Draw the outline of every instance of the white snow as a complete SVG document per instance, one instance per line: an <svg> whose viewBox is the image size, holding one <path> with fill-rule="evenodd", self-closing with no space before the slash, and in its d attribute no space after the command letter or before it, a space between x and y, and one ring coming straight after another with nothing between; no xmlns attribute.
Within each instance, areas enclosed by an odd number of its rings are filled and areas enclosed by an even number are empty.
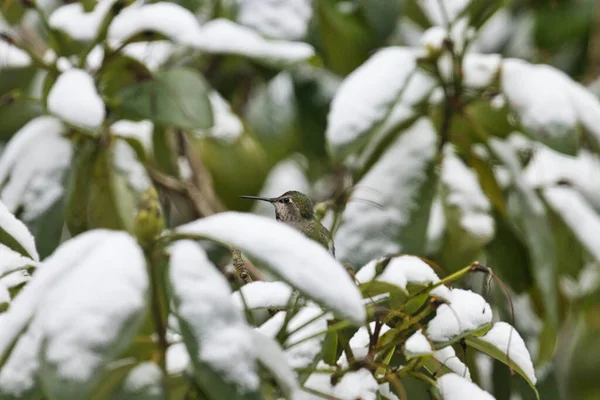
<svg viewBox="0 0 600 400"><path fill-rule="evenodd" d="M327 250L316 242L309 239L301 233L286 225L265 217L235 212L225 212L177 227L176 232L196 235L223 243L228 243L239 248L250 257L254 258L262 263L273 273L277 275L289 284L333 311L357 324L362 324L366 316L361 294L344 267L331 257Z"/></svg>
<svg viewBox="0 0 600 400"><path fill-rule="evenodd" d="M509 357L525 374L534 385L537 381L531 357L527 349L523 340L517 331L510 324L503 322L496 322L488 332L483 336L477 339L491 344L505 354L508 352Z"/></svg>
<svg viewBox="0 0 600 400"><path fill-rule="evenodd" d="M6 362L0 370L0 394L7 395L17 398L28 398L38 384L39 354L41 343L40 318L36 318L30 325L20 336L16 344Z"/></svg>
<svg viewBox="0 0 600 400"><path fill-rule="evenodd" d="M583 86L576 82L570 81L569 90L569 95L574 107L580 122L589 134L590 139L598 146L600 146L600 102L596 96Z"/></svg>
<svg viewBox="0 0 600 400"><path fill-rule="evenodd" d="M0 283L10 289L18 286L23 284L27 282L31 279L31 275L27 271L23 270L17 270L8 274L0 279Z"/></svg>
<svg viewBox="0 0 600 400"><path fill-rule="evenodd" d="M600 175L600 157L585 149L581 149L576 157L565 155L552 150L543 145L539 145L534 148L533 156L524 171L524 178L528 184L536 188L542 188L554 186L560 181L567 181L585 197L588 202L598 209L600 209L600 180L596 178Z"/></svg>
<svg viewBox="0 0 600 400"><path fill-rule="evenodd" d="M551 187L543 190L543 196L547 202L561 218L587 250L596 260L600 260L600 216L576 190L568 187Z"/></svg>
<svg viewBox="0 0 600 400"><path fill-rule="evenodd" d="M229 143L235 142L244 131L244 127L240 119L231 109L229 104L217 91L213 90L209 95L212 109L214 122L212 127L207 130L209 136L223 141Z"/></svg>
<svg viewBox="0 0 600 400"><path fill-rule="evenodd" d="M11 273L16 270L22 269L25 267L37 267L39 263L35 261L28 257L26 257L11 249L3 244L0 243L0 278L5 277ZM0 285L2 285L2 281L0 279Z"/></svg>
<svg viewBox="0 0 600 400"><path fill-rule="evenodd" d="M286 349L285 352L288 363L292 368L304 368L314 364L315 358L322 352L322 344L325 338L325 332L327 329L327 319L332 319L328 313L323 315L323 310L319 307L311 304L301 309L289 322L287 331L290 332L297 330L286 339L285 347L321 332L322 334ZM302 329L297 328L306 324ZM320 314L321 317L317 318Z"/></svg>
<svg viewBox="0 0 600 400"><path fill-rule="evenodd" d="M457 289L451 289L450 294L450 304L442 304L436 311L436 315L428 324L426 334L433 342L447 342L464 333L478 329L490 323L492 319L492 313L489 304L479 295L469 290Z"/></svg>
<svg viewBox="0 0 600 400"><path fill-rule="evenodd" d="M293 40L302 39L306 34L309 22L313 13L312 4L312 0L273 0L269 1L259 0L238 0L237 21L243 25L253 28L265 36L276 39Z"/></svg>
<svg viewBox="0 0 600 400"><path fill-rule="evenodd" d="M327 123L326 137L330 152L334 157L343 158L353 147L357 147L360 142L364 141L375 125L384 120L396 102L401 91L407 83L411 72L416 68L415 60L418 53L415 49L400 47L390 47L378 51L363 64L346 77L340 86L332 101Z"/></svg>
<svg viewBox="0 0 600 400"><path fill-rule="evenodd" d="M146 361L140 363L129 372L122 385L115 397L120 399L129 398L141 398L149 400L152 399L162 399L166 397L164 386L164 376L159 366L155 363L151 361Z"/></svg>
<svg viewBox="0 0 600 400"><path fill-rule="evenodd" d="M254 390L258 388L259 380L255 365L257 355L250 336L249 327L245 322L243 312L235 307L231 299L231 291L226 280L216 267L210 262L201 247L192 241L177 241L170 249L170 269L169 274L176 311L181 325L187 327L183 332L187 331L193 336L186 338L186 344L193 362L207 365L229 382L237 384L239 391Z"/></svg>
<svg viewBox="0 0 600 400"><path fill-rule="evenodd" d="M501 55L497 54L489 54L467 53L464 58L463 63L463 83L466 87L476 89L482 89L487 87L494 81L500 70L502 59Z"/></svg>
<svg viewBox="0 0 600 400"><path fill-rule="evenodd" d="M237 307L244 310L244 303L242 297L249 309L266 308L285 308L288 304L292 291L291 287L282 282L277 282L255 281L241 287L240 291L237 291L232 294L232 300Z"/></svg>
<svg viewBox="0 0 600 400"><path fill-rule="evenodd" d="M0 334L0 356L4 355L17 335L24 329L30 320L48 292L56 287L63 277L69 275L75 267L84 264L94 249L100 248L113 232L105 230L92 230L84 233L60 245L52 255L45 259L30 281L13 301L10 310L3 316L3 328Z"/></svg>
<svg viewBox="0 0 600 400"><path fill-rule="evenodd" d="M302 155L298 154L287 158L281 161L274 166L269 173L262 188L259 193L259 196L268 197L278 196L290 190L296 190L302 193L309 193L310 187L308 180L305 174L307 160ZM271 204L260 201L256 201L251 210L257 214L267 216L272 218L274 214L274 208Z"/></svg>
<svg viewBox="0 0 600 400"><path fill-rule="evenodd" d="M225 19L219 18L210 21L202 27L201 35L197 37L189 44L194 47L205 52L234 55L246 56L251 58L268 60L278 64L291 64L306 60L314 55L314 48L307 43L278 40L267 40L251 29Z"/></svg>
<svg viewBox="0 0 600 400"><path fill-rule="evenodd" d="M114 48L125 41L129 38L145 31L150 31L159 33L167 37L176 42L185 43L189 43L194 38L200 35L200 25L192 12L177 4L166 2L159 2L152 4L147 4L135 3L123 10L120 14L115 17L110 26L108 32L108 37L113 43Z"/></svg>
<svg viewBox="0 0 600 400"><path fill-rule="evenodd" d="M425 31L422 36L420 40L420 44L425 47L432 53L435 54L441 51L444 45L444 41L448 35L446 29L439 26L433 26Z"/></svg>
<svg viewBox="0 0 600 400"><path fill-rule="evenodd" d="M279 331L283 325L286 317L286 313L287 312L283 311L278 312L272 317L265 322L260 326L256 328L261 333L270 337L274 338Z"/></svg>
<svg viewBox="0 0 600 400"><path fill-rule="evenodd" d="M355 275L358 282L363 283L374 280L392 284L406 290L408 283L426 284L439 282L439 278L430 266L418 257L409 255L402 255L391 259L381 274L376 276L376 266L380 259L373 260L361 268ZM446 299L450 299L450 291L445 285L440 285L431 291L432 294Z"/></svg>
<svg viewBox="0 0 600 400"><path fill-rule="evenodd" d="M10 303L11 297L8 289L5 285L0 282L0 306Z"/></svg>
<svg viewBox="0 0 600 400"><path fill-rule="evenodd" d="M27 253L34 261L39 261L39 256L35 244L35 239L24 224L11 213L1 201L0 203L0 228L15 240Z"/></svg>
<svg viewBox="0 0 600 400"><path fill-rule="evenodd" d="M187 349L184 342L172 344L167 350L166 363L167 371L169 375L172 375L184 372L190 364L190 357Z"/></svg>
<svg viewBox="0 0 600 400"><path fill-rule="evenodd" d="M125 232L104 231L105 239L102 244L89 251L84 259L78 254L75 267L59 281L53 282L53 286L36 312L36 318L42 318L40 325L43 346L40 356L43 382L48 394L57 398L65 398L67 393L76 397L86 398L104 367L121 354L135 337L137 330L145 315L149 284L144 255L134 238ZM51 266L45 263L40 270ZM36 273L30 285L38 277Z"/></svg>
<svg viewBox="0 0 600 400"><path fill-rule="evenodd" d="M405 352L407 359L409 358L432 354L433 350L431 344L423 333L421 329L420 329L412 335L406 340L405 345Z"/></svg>
<svg viewBox="0 0 600 400"><path fill-rule="evenodd" d="M175 46L172 42L164 40L159 41L147 42L136 42L126 45L122 50L124 54L139 61L147 67L152 72L156 72L169 58L174 51Z"/></svg>
<svg viewBox="0 0 600 400"><path fill-rule="evenodd" d="M369 346L370 342L369 332L365 326L361 326L357 331L352 337L349 342L349 343L352 348L357 348ZM387 332L390 328L386 325L382 325L380 331L380 337ZM375 322L371 322L369 325L372 333L375 327Z"/></svg>
<svg viewBox="0 0 600 400"><path fill-rule="evenodd" d="M322 373L314 373L310 375L305 384L305 386L312 389L331 396L336 399L345 400L353 400L357 399L366 400L376 400L379 386L371 372L363 368L357 371L347 372L335 386L331 386L331 375ZM300 398L303 399L318 399L321 398L313 395L307 395Z"/></svg>
<svg viewBox="0 0 600 400"><path fill-rule="evenodd" d="M288 398L293 398L293 395L299 390L296 373L292 370L282 349L278 342L272 338L256 330L251 331L253 345L256 350L258 361L269 370L278 383L278 386L281 387Z"/></svg>
<svg viewBox="0 0 600 400"><path fill-rule="evenodd" d="M0 40L0 70L4 69L13 68L19 68L26 67L31 65L31 59L29 55L24 51L10 44L3 40Z"/></svg>
<svg viewBox="0 0 600 400"><path fill-rule="evenodd" d="M425 250L425 254L433 254L438 251L443 243L444 238L444 234L446 230L446 218L444 214L444 209L439 194L434 199L431 209L429 219L427 231L427 245Z"/></svg>
<svg viewBox="0 0 600 400"><path fill-rule="evenodd" d="M470 371L466 364L461 361L456 354L452 346L447 346L439 350L434 351L433 355L435 359L455 373L466 379L470 381L471 379Z"/></svg>
<svg viewBox="0 0 600 400"><path fill-rule="evenodd" d="M369 171L357 184L357 188L367 188L375 190L360 189L360 198L376 204L380 207L363 202L350 202L347 206L342 218L342 223L335 237L338 259L355 264L363 264L376 257L401 252L403 247L398 238L401 231L411 223L409 219L411 213L420 206L417 197L423 186L429 184L427 170L434 161L436 154L437 133L429 120L424 118L419 120L397 138Z"/></svg>
<svg viewBox="0 0 600 400"><path fill-rule="evenodd" d="M147 153L151 153L153 148L153 140L152 138L154 127L153 123L149 120L137 121L120 120L113 123L110 127L111 134L124 138L136 139L142 146Z"/></svg>
<svg viewBox="0 0 600 400"><path fill-rule="evenodd" d="M461 229L469 238L469 242L474 241L481 247L492 239L494 232L494 219L489 215L491 204L481 188L476 174L464 164L451 148L447 146L445 150L441 173L441 180L445 193L444 200L446 207L455 211L456 216L452 215L447 219L456 219Z"/></svg>
<svg viewBox="0 0 600 400"><path fill-rule="evenodd" d="M100 26L104 18L116 0L99 0L92 12L88 13L84 11L82 3L74 3L63 5L52 12L49 19L49 23L51 27L64 32L76 40L83 41L92 41L98 35Z"/></svg>
<svg viewBox="0 0 600 400"><path fill-rule="evenodd" d="M0 156L0 183L2 187L0 198L10 212L16 212L19 208L23 207L23 219L30 221L44 213L64 193L63 180L67 170L71 166L72 146L70 141L62 136L64 128L59 120L50 116L40 116L30 121L14 134Z"/></svg>
<svg viewBox="0 0 600 400"><path fill-rule="evenodd" d="M545 65L533 65L519 59L504 59L502 63L502 75L501 82L502 90L513 110L519 115L521 123L532 137L545 143L573 140L578 121L577 111L569 95L570 89L573 85L572 81L562 72L552 67Z"/></svg>
<svg viewBox="0 0 600 400"><path fill-rule="evenodd" d="M114 154L113 159L115 171L122 174L125 176L128 186L138 193L143 193L152 185L146 169L139 161L135 152L129 144L119 139L115 144L114 149Z"/></svg>
<svg viewBox="0 0 600 400"><path fill-rule="evenodd" d="M494 397L480 388L475 384L468 380L454 373L447 373L438 378L437 382L441 395L444 400L462 400L466 399L475 400L494 400Z"/></svg>
<svg viewBox="0 0 600 400"><path fill-rule="evenodd" d="M106 112L104 104L95 86L93 78L86 72L80 69L73 68L66 71L60 75L48 94L47 106L49 111L69 123L78 126L91 129L98 128L104 120Z"/></svg>

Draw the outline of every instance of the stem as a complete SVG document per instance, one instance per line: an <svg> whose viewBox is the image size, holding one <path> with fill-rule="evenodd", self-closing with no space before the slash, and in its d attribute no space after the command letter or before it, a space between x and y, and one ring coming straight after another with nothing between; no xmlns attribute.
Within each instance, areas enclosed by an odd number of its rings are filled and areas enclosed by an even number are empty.
<svg viewBox="0 0 600 400"><path fill-rule="evenodd" d="M332 332L338 331L350 326L350 325L351 324L346 321L342 321L330 326L327 330L318 332L312 335L310 335L297 341L290 344L290 345L286 346L286 349L288 349L315 338L322 335Z"/></svg>
<svg viewBox="0 0 600 400"><path fill-rule="evenodd" d="M151 257L147 252L146 257L149 271L151 286L151 303L153 320L158 338L159 353L157 355L155 360L164 373L166 374L166 355L168 347L168 344L166 336L167 323L163 317L161 301L161 294L159 276L156 270L157 264L155 257Z"/></svg>

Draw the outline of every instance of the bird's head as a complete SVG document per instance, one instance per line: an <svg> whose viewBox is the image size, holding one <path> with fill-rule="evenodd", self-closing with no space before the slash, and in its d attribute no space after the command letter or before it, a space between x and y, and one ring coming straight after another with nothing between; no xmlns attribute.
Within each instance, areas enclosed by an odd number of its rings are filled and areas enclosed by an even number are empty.
<svg viewBox="0 0 600 400"><path fill-rule="evenodd" d="M288 191L281 195L273 198L250 196L240 196L243 198L252 199L270 202L275 207L276 219L285 222L293 221L310 220L314 219L314 206L312 200L306 195L297 191Z"/></svg>

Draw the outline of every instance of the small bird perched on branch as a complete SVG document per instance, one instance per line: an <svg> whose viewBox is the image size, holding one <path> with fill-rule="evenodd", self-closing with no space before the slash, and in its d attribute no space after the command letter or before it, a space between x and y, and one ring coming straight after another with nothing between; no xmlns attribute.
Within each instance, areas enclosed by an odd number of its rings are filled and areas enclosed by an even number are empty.
<svg viewBox="0 0 600 400"><path fill-rule="evenodd" d="M316 241L326 248L335 258L335 247L330 232L320 223L315 214L313 201L306 195L297 191L288 191L280 196L272 198L252 196L240 196L241 198L259 200L269 202L274 205L275 211L276 219L292 227L301 232L306 236Z"/></svg>

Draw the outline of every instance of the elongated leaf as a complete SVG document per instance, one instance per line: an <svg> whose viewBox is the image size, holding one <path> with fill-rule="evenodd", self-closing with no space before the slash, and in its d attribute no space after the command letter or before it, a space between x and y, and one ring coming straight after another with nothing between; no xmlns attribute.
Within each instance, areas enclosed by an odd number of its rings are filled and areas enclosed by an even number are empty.
<svg viewBox="0 0 600 400"><path fill-rule="evenodd" d="M259 216L230 212L226 212L183 225L176 229L176 233L196 235L223 243L227 243L239 248L249 256L263 263L273 273L310 298L329 308L341 316L361 325L366 317L360 293L342 265L335 261L326 249L294 229L276 221Z"/></svg>
<svg viewBox="0 0 600 400"><path fill-rule="evenodd" d="M35 261L39 261L39 256L36 249L34 238L24 224L10 213L4 204L0 201L0 242L8 247L25 256L29 257Z"/></svg>
<svg viewBox="0 0 600 400"><path fill-rule="evenodd" d="M227 281L209 260L203 250L192 241L180 241L173 245L171 249L169 280L177 315L184 340L194 368L194 379L211 399L217 400L227 398L258 399L258 386L259 382L255 363L257 355L250 336L250 327L245 323L242 311L234 306L230 297L231 293Z"/></svg>
<svg viewBox="0 0 600 400"><path fill-rule="evenodd" d="M21 332L25 329L48 292L56 286L58 282L84 261L91 254L92 250L102 245L111 235L110 231L96 230L79 236L64 243L49 257L44 262L44 268L39 269L35 274L35 278L30 281L12 303L9 311L3 315L2 326L2 331L0 335L0 368L8 356L11 348Z"/></svg>
<svg viewBox="0 0 600 400"><path fill-rule="evenodd" d="M527 134L557 151L573 155L577 152L579 145L580 130L578 128L578 117L576 109L569 96L569 90L573 84L565 73L548 66L542 65L532 65L520 60L508 59L503 61L502 72L502 89L512 108L516 111Z"/></svg>
<svg viewBox="0 0 600 400"><path fill-rule="evenodd" d="M484 336L471 336L466 338L467 344L510 366L525 379L535 392L536 396L539 400L539 395L535 386L537 381L532 363L531 358L523 340L519 334L513 327L506 323L502 322L497 322L493 326Z"/></svg>
<svg viewBox="0 0 600 400"><path fill-rule="evenodd" d="M213 124L213 117L208 94L208 85L200 75L191 69L177 68L158 73L154 79L126 87L117 93L117 97L121 105L119 114L123 119L140 120L150 120L157 124L188 129L203 129L210 128Z"/></svg>
<svg viewBox="0 0 600 400"><path fill-rule="evenodd" d="M379 51L353 72L343 81L332 102L328 120L326 135L329 148L329 152L334 159L340 160L366 143L373 132L373 128L382 122L388 115L397 101L402 90L407 84L410 73L415 69L415 52L408 48L396 47L391 47Z"/></svg>
<svg viewBox="0 0 600 400"><path fill-rule="evenodd" d="M134 238L123 232L109 232L101 245L94 248L84 261L80 259L74 261L75 267L68 276L56 283L37 312L35 318L41 318L41 381L45 391L51 397L64 399L88 398L100 383L110 362L114 361L119 354L129 346L144 318L149 286L144 255Z"/></svg>
<svg viewBox="0 0 600 400"><path fill-rule="evenodd" d="M566 187L556 187L544 189L543 195L548 203L560 216L590 254L594 256L596 260L600 260L600 216L586 201L583 196L573 189Z"/></svg>
<svg viewBox="0 0 600 400"><path fill-rule="evenodd" d="M417 254L423 253L426 243L426 236L431 206L436 188L435 170L436 134L433 126L428 119L421 119L405 132L401 134L367 174L357 183L354 197L363 201L350 202L344 212L341 225L335 237L338 258L346 262L361 265L376 257L399 252Z"/></svg>
<svg viewBox="0 0 600 400"><path fill-rule="evenodd" d="M542 293L542 299L548 318L553 324L557 324L556 259L554 252L554 239L543 203L536 193L525 183L519 161L513 149L505 143L496 139L490 139L489 146L495 156L502 161L509 174L513 190L509 195L507 205L509 220L519 231L528 248L532 265L532 272L536 283Z"/></svg>

